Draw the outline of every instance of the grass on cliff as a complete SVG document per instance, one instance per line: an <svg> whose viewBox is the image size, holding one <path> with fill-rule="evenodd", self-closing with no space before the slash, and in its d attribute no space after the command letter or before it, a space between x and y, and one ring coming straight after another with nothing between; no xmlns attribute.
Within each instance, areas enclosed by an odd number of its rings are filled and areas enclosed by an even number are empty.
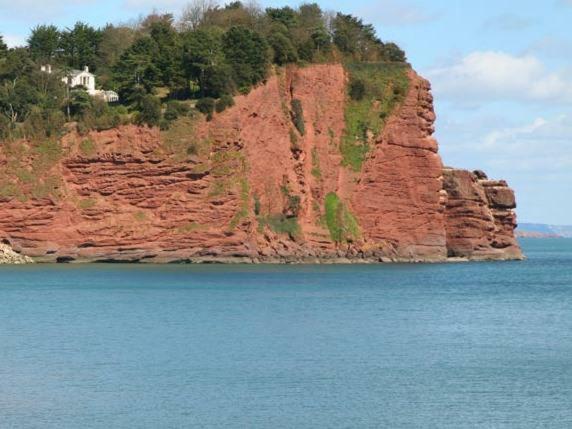
<svg viewBox="0 0 572 429"><path fill-rule="evenodd" d="M288 217L282 214L270 214L265 216L258 216L259 230L263 230L266 225L269 229L278 234L285 234L294 239L300 237L301 233L301 228L298 222L298 217Z"/></svg>
<svg viewBox="0 0 572 429"><path fill-rule="evenodd" d="M345 129L340 145L340 149L343 159L343 165L350 167L354 171L360 171L370 149L370 142L377 136L381 134L387 120L398 105L405 99L409 86L409 80L407 74L409 66L405 64L395 63L351 63L345 65L350 77L350 84L348 88L348 99L345 110Z"/></svg>
<svg viewBox="0 0 572 429"><path fill-rule="evenodd" d="M21 201L26 201L31 198L45 198L50 197L55 199L60 197L63 181L55 167L64 154L60 142L53 140L47 140L39 142L33 142L28 145L9 141L4 142L1 150L6 158L6 162L3 169L0 169L0 197L15 198Z"/></svg>
<svg viewBox="0 0 572 429"><path fill-rule="evenodd" d="M359 226L356 219L346 206L335 193L332 192L326 195L325 202L325 218L326 224L330 232L330 235L333 241L339 243L356 241L361 235Z"/></svg>

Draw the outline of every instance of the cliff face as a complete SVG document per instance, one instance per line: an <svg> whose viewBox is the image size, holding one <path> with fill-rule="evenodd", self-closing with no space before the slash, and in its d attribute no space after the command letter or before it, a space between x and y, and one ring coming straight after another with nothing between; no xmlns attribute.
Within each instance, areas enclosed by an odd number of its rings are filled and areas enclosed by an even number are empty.
<svg viewBox="0 0 572 429"><path fill-rule="evenodd" d="M516 204L514 192L510 189L505 181L499 181L489 180L483 172L477 171L472 173L468 171L445 168L444 173L444 188L447 193L446 216L447 245L449 256L459 256L474 259L517 259L523 257L514 233L516 218L514 211Z"/></svg>
<svg viewBox="0 0 572 429"><path fill-rule="evenodd" d="M372 138L370 152L359 173L343 166L338 143L344 131L347 76L341 65L319 65L305 68L291 68L277 74L248 95L237 97L235 106L211 120L180 120L168 132L130 126L82 136L69 132L60 144L20 142L4 143L0 148L0 238L19 252L42 261L264 261L268 262L366 260L442 261L451 256L478 259L506 259L522 257L513 234L515 224L514 195L504 182L488 181L483 175L443 168L435 140L431 137L435 118L428 82L409 71L409 90L378 138ZM305 128L303 135L292 125L292 99L301 101Z"/></svg>

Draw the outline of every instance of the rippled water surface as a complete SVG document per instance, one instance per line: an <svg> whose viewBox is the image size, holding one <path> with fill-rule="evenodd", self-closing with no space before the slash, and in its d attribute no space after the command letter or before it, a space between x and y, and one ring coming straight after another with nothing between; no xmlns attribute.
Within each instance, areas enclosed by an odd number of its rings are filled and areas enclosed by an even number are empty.
<svg viewBox="0 0 572 429"><path fill-rule="evenodd" d="M0 428L397 428L505 428L572 427L572 240L528 240L523 243L529 259L523 262L426 265L340 266L146 266L120 265L0 267Z"/></svg>

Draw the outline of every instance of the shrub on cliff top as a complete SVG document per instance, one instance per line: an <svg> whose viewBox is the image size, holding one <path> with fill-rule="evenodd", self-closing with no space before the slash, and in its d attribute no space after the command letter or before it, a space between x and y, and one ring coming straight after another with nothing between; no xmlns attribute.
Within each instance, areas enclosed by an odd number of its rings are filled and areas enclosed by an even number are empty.
<svg viewBox="0 0 572 429"><path fill-rule="evenodd" d="M351 63L346 66L350 74L350 84L348 88L348 101L345 107L345 129L340 146L340 150L343 157L343 164L355 171L360 171L370 149L370 140L375 138L382 133L387 120L402 101L407 93L409 82L407 74L408 66L404 64L382 63Z"/></svg>
<svg viewBox="0 0 572 429"><path fill-rule="evenodd" d="M215 101L213 98L207 97L199 100L198 101L196 105L196 109L198 110L205 115L206 115L208 121L212 119L215 107Z"/></svg>
<svg viewBox="0 0 572 429"><path fill-rule="evenodd" d="M140 105L140 110L137 116L136 121L139 125L146 124L152 126L159 126L161 119L161 104L160 99L151 95L147 95L142 98Z"/></svg>
<svg viewBox="0 0 572 429"><path fill-rule="evenodd" d="M217 113L221 113L222 112L228 108L234 106L235 102L232 96L227 94L228 95L224 95L216 102L215 109Z"/></svg>

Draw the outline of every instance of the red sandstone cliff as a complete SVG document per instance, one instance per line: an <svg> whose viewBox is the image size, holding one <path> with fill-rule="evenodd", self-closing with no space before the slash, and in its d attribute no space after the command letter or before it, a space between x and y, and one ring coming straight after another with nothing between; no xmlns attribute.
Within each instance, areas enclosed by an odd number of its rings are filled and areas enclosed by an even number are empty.
<svg viewBox="0 0 572 429"><path fill-rule="evenodd" d="M443 168L432 133L435 118L429 83L410 70L408 95L387 122L359 174L343 167L338 145L344 130L344 111L347 77L341 65L317 65L278 73L248 95L237 97L235 106L208 122L197 120L191 132L184 122L167 132L130 126L82 136L70 132L57 148L24 142L5 143L0 149L0 238L19 252L42 261L253 261L312 261L369 260L441 261L453 256L475 259L519 259L521 255L515 236L514 195L504 182L489 181L481 174ZM335 243L325 220L324 200L329 193L336 193L344 208L339 217L351 213L360 229L351 239ZM302 101L306 134L300 135L293 129L289 108L292 98ZM291 224L294 204L298 218L294 233ZM291 227L271 227L273 220Z"/></svg>

